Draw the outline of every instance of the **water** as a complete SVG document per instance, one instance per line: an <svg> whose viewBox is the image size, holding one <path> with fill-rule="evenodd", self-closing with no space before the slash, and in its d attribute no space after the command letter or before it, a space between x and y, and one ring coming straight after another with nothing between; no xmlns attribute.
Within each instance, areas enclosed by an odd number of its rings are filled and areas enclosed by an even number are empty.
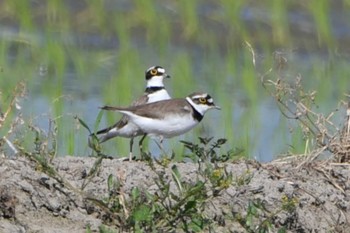
<svg viewBox="0 0 350 233"><path fill-rule="evenodd" d="M197 21L192 23L191 12L184 12L179 5L169 2L155 2L155 8L144 6L148 11L141 14L137 10L137 4L126 1L105 1L101 12L109 16L94 17L94 13L88 12L97 9L67 1L69 19L66 19L70 27L64 28L41 27L46 21L44 8L42 14L36 13L34 23L35 29L20 28L19 20L10 17L2 21L0 37L4 49L2 62L11 66L4 66L5 74L13 76L13 80L27 80L28 96L23 102L23 111L26 117L33 119L34 123L44 129L48 129L48 119L58 119L59 155L71 154L81 156L90 154L87 144L87 131L78 124L74 117L79 116L93 129L100 106L107 104L126 106L144 90L144 70L153 65L162 65L173 78L166 81L166 85L173 97L183 97L196 90L205 90L212 95L217 105L223 107L221 112L208 112L203 122L193 131L183 136L172 139L165 145L168 151L175 150L178 154L184 151L179 139L195 141L198 135L219 138L228 138L228 143L223 151L237 146L245 149L248 156L263 161L269 161L290 149L292 138L289 132L290 123L281 114L276 104L261 86L259 76L272 66L272 52L279 51L288 58L288 68L285 72L287 78L292 80L300 73L305 87L317 90L320 109L328 113L336 108L338 102L348 90L347 65L349 61L350 11L343 10L342 4L332 4L329 10L330 35L332 42L328 46L320 37L318 26L314 21L312 14L306 10L302 4L288 9L286 16L287 25L282 30L289 28L285 42L275 38L285 35L273 35L273 29L280 19L274 20L274 10L263 4L247 4L240 8L236 16L239 24L228 15L225 7L210 1L204 1L195 8ZM129 139L113 139L103 144L105 153L114 155L127 154ZM107 113L98 128L106 127L121 117L119 113ZM252 43L257 53L257 68L253 68L249 51L246 47L244 41ZM154 143L150 142L150 150L159 153ZM161 14L161 20L147 21ZM7 88L6 82L1 82L2 88Z"/></svg>

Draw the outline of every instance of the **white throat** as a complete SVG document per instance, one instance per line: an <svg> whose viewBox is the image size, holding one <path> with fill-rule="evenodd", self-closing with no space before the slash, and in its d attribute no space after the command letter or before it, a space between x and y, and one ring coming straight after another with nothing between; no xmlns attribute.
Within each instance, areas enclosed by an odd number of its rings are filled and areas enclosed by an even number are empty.
<svg viewBox="0 0 350 233"><path fill-rule="evenodd" d="M153 77L147 81L147 83L146 87L162 87L164 86L163 81L163 77L161 76L155 76Z"/></svg>
<svg viewBox="0 0 350 233"><path fill-rule="evenodd" d="M202 115L204 115L207 110L209 109L208 106L204 105L199 105L194 103L190 97L186 97L186 99L189 103L196 111Z"/></svg>
<svg viewBox="0 0 350 233"><path fill-rule="evenodd" d="M165 90L167 89L162 89L150 94L148 94L148 99L147 103L150 103L162 100L172 99L171 98L167 91Z"/></svg>

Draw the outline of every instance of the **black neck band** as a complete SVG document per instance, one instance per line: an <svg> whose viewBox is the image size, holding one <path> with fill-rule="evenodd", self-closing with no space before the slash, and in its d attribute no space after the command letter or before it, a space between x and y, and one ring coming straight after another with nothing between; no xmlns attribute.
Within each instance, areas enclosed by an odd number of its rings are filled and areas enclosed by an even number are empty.
<svg viewBox="0 0 350 233"><path fill-rule="evenodd" d="M157 86L159 87L155 86L151 86L153 87L147 87L145 90L146 93L149 94L153 93L160 90L164 89L164 86Z"/></svg>
<svg viewBox="0 0 350 233"><path fill-rule="evenodd" d="M195 119L199 122L203 119L203 115L201 114L190 104L192 108L193 112L192 115L194 118Z"/></svg>

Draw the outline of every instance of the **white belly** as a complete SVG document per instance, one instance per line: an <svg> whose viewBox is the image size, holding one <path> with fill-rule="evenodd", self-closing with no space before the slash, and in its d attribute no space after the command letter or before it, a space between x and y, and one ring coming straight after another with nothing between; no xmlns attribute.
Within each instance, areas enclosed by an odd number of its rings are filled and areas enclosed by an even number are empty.
<svg viewBox="0 0 350 233"><path fill-rule="evenodd" d="M143 134L142 133L138 126L133 123L129 121L127 124L122 127L118 129L115 128L110 131L116 130L117 136L128 137L132 137L137 136L141 134Z"/></svg>
<svg viewBox="0 0 350 233"><path fill-rule="evenodd" d="M130 138L141 135L143 134L139 127L133 123L129 121L127 124L122 127L118 129L117 128L113 128L107 132L103 134L99 134L99 138L100 142L103 142L109 140L109 139L114 137L119 136L127 138Z"/></svg>
<svg viewBox="0 0 350 233"><path fill-rule="evenodd" d="M165 89L164 89L157 91L154 93L148 95L148 102L146 103L158 102L156 101L171 99L171 98L168 93Z"/></svg>
<svg viewBox="0 0 350 233"><path fill-rule="evenodd" d="M152 137L160 137L169 138L183 134L187 132L197 125L198 121L194 120L191 115L186 116L174 115L175 116L170 116L164 119L153 119L142 117L131 117L133 122L141 128L143 132L147 134Z"/></svg>

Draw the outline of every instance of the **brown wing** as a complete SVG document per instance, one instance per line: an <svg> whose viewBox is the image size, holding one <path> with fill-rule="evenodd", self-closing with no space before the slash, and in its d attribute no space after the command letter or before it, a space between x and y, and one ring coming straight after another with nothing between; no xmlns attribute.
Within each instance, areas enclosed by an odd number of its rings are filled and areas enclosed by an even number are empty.
<svg viewBox="0 0 350 233"><path fill-rule="evenodd" d="M185 100L187 99L171 99L167 100L164 100L151 103L142 105L127 107L126 108L120 107L107 106L101 107L101 109L106 110L114 111L123 110L132 112L137 115L150 118L160 119L164 118L164 113L171 114L181 114L179 115L187 114L192 111L193 111L191 105Z"/></svg>
<svg viewBox="0 0 350 233"><path fill-rule="evenodd" d="M124 115L123 115L121 119L116 123L113 125L103 129L96 132L96 134L103 134L108 132L112 129L115 128L119 129L126 125L128 122L128 117Z"/></svg>
<svg viewBox="0 0 350 233"><path fill-rule="evenodd" d="M145 94L143 95L137 99L132 102L131 106L135 106L142 105L147 103L149 98L148 98L147 94Z"/></svg>
<svg viewBox="0 0 350 233"><path fill-rule="evenodd" d="M152 103L138 106L134 106L129 108L125 108L124 110L128 110L138 115L150 118L160 119L164 118L164 113L171 114L181 114L179 115L185 114L191 111L192 111L192 109L188 102L184 99L171 99L169 100L165 100Z"/></svg>
<svg viewBox="0 0 350 233"><path fill-rule="evenodd" d="M98 134L102 134L108 132L112 129L115 128L119 129L126 125L128 122L128 116L124 115L123 115L121 119L113 125L107 128L101 130L96 133ZM145 94L140 97L132 102L131 106L136 106L146 104L148 100L147 94ZM109 110L115 110L113 107L109 106L105 106L100 109Z"/></svg>

